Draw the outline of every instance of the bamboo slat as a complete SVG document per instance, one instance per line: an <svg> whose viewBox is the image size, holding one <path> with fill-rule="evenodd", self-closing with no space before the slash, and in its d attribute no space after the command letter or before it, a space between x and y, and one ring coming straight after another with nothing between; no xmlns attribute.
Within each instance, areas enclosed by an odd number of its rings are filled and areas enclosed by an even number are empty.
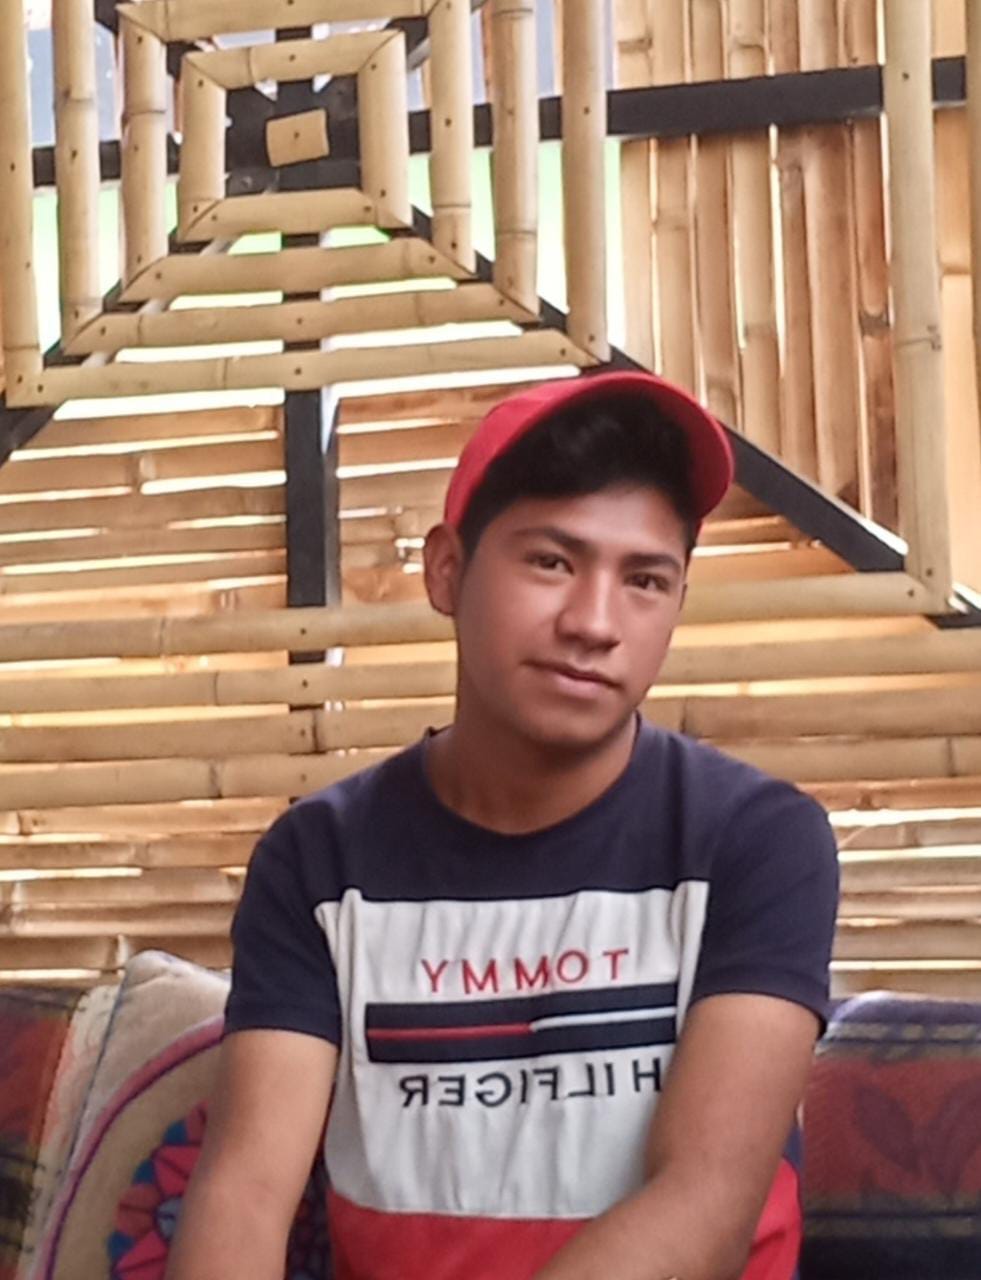
<svg viewBox="0 0 981 1280"><path fill-rule="evenodd" d="M822 692L804 695L709 697L696 697L685 700L683 731L695 737L718 739L785 738L830 735L860 735L863 739L885 737L929 737L936 735L981 734L981 682L974 688L931 689L841 694Z"/></svg>
<svg viewBox="0 0 981 1280"><path fill-rule="evenodd" d="M11 907L4 912L5 923L0 923L0 937L86 938L117 934L137 938L143 936L167 933L175 937L207 936L227 933L231 925L232 908L230 904L181 904L157 905L152 912L142 907L115 905L106 908L79 906L71 910L43 906Z"/></svg>
<svg viewBox="0 0 981 1280"><path fill-rule="evenodd" d="M223 33L261 31L272 24L278 29L308 27L318 23L357 22L378 19L423 17L432 6L433 0L290 0L289 6L271 7L267 0L237 0L232 7L224 0L138 0L138 2L118 5L120 14L153 31L165 41L192 41Z"/></svg>
<svg viewBox="0 0 981 1280"><path fill-rule="evenodd" d="M51 681L0 675L0 714L123 708L268 704L296 705L382 699L450 696L455 689L455 663L426 661L407 665L401 662L340 667L263 668L256 670L174 672L166 675L61 677ZM901 637L877 641L857 640L835 647L819 641L795 645L703 646L674 649L667 658L659 684L727 683L874 674L884 671L973 671L981 664L981 636L966 632L928 633L918 640ZM972 726L974 691L959 689L870 693L857 698L852 694L839 698L838 707L856 703L856 723L865 724L865 702L892 721L895 732L955 732L952 726L961 716ZM742 713L748 724L763 713L753 709L760 703L779 715L777 732L790 733L795 712L779 710L796 706L794 697L748 698ZM955 721L947 721L945 706L949 701ZM931 699L939 714L930 720ZM819 704L814 711L819 721L823 713ZM915 722L907 708L916 706ZM703 705L693 697L692 708Z"/></svg>
<svg viewBox="0 0 981 1280"><path fill-rule="evenodd" d="M184 800L224 799L265 795L272 791L298 796L327 785L383 757L384 753L369 750L320 755L249 755L237 758L127 760L110 763L11 766L0 775L0 808L21 804L50 809L64 806L155 803ZM731 755L788 781L841 786L843 780L869 781L954 779L957 766L949 740L924 738L861 742L834 740L819 742L731 743L728 748ZM955 747L968 742L981 759L981 740L962 739ZM963 779L977 785L977 776L971 773Z"/></svg>
<svg viewBox="0 0 981 1280"><path fill-rule="evenodd" d="M851 185L855 206L856 264L865 405L865 440L861 452L862 510L887 527L897 529L895 398L893 379L893 348L885 222L884 175L882 160L882 128L879 119L854 121L850 126ZM875 65L878 61L877 0L852 0L843 13L844 48L848 65Z"/></svg>
<svg viewBox="0 0 981 1280"><path fill-rule="evenodd" d="M248 863L256 840L254 833L202 836L173 836L147 839L74 841L27 840L0 842L0 869L9 871L27 868L46 871L118 867L147 869L220 868L243 866Z"/></svg>
<svg viewBox="0 0 981 1280"><path fill-rule="evenodd" d="M981 969L969 961L961 965L934 968L926 964L875 964L863 965L857 961L833 967L831 989L833 997L842 998L864 992L887 990L947 999L976 1000L981 992Z"/></svg>
<svg viewBox="0 0 981 1280"><path fill-rule="evenodd" d="M981 776L939 779L933 778L912 778L884 781L867 780L858 782L843 780L827 783L805 783L805 789L827 809L837 811L856 809L875 811L902 809L926 810L981 806Z"/></svg>
<svg viewBox="0 0 981 1280"><path fill-rule="evenodd" d="M281 430L281 411L277 405L186 411L176 422L173 414L163 412L99 418L56 419L45 426L44 430L19 450L12 461L15 466L18 459L39 451L80 449L85 450L100 446L127 444L138 449L149 443L161 441L172 444L197 437L218 436L240 437L258 433L273 433Z"/></svg>
<svg viewBox="0 0 981 1280"><path fill-rule="evenodd" d="M895 856L870 855L865 857L850 858L842 863L842 891L849 894L887 893L901 886L905 889L928 889L975 888L981 885L981 855L929 855L915 853ZM935 897L931 894L917 903L927 910ZM981 911L976 908L974 913L981 916ZM881 914L870 910L869 915ZM967 913L961 908L961 916Z"/></svg>
<svg viewBox="0 0 981 1280"><path fill-rule="evenodd" d="M840 924L833 956L837 959L875 961L895 959L916 960L976 960L981 953L981 923L968 919L957 923L945 922L885 923L871 927L851 922Z"/></svg>
<svg viewBox="0 0 981 1280"><path fill-rule="evenodd" d="M289 342L318 340L341 334L363 333L495 320L528 321L535 318L498 292L492 285L475 283L453 289L375 294L368 296L235 307L198 308L158 313L146 312L107 314L77 334L67 348L73 355L140 346L173 346L278 339Z"/></svg>
<svg viewBox="0 0 981 1280"><path fill-rule="evenodd" d="M127 560L111 568L75 566L64 572L9 573L0 575L0 598L6 600L16 596L68 591L81 591L165 583L169 584L271 577L286 574L285 549L247 555L213 555L204 561L161 564L134 564Z"/></svg>
<svg viewBox="0 0 981 1280"><path fill-rule="evenodd" d="M271 192L233 197L205 205L201 201L194 204L201 211L184 226L180 236L186 240L232 239L247 234L279 231L287 235L315 233L337 227L380 225L381 212L375 202L358 189L352 187L320 191L296 192Z"/></svg>
<svg viewBox="0 0 981 1280"><path fill-rule="evenodd" d="M246 652L289 649L300 652L362 644L392 644L445 639L451 634L448 622L426 608L295 609L210 618L131 619L94 623L0 626L0 662L100 656L133 657L173 653ZM903 574L837 575L800 582L788 581L724 585L692 590L684 616L687 623L794 617L820 617L901 615L923 612L926 592Z"/></svg>
<svg viewBox="0 0 981 1280"><path fill-rule="evenodd" d="M191 912L200 904L236 904L241 892L241 874L221 872L220 870L153 870L139 875L100 876L96 879L85 877L49 877L0 883L0 905L9 904L13 909L15 922L18 910L45 907L69 912L78 907L103 907L110 911L118 906L154 909L160 906L186 905Z"/></svg>
<svg viewBox="0 0 981 1280"><path fill-rule="evenodd" d="M697 320L701 343L703 397L708 408L722 421L736 428L740 423L735 307L732 269L729 164L729 142L720 136L708 136L697 139L695 154L695 189L698 194L694 215ZM694 80L718 80L724 77L724 33L719 0L690 0L692 75Z"/></svg>
<svg viewBox="0 0 981 1280"><path fill-rule="evenodd" d="M784 323L781 458L803 477L818 479L813 356L812 352L810 284L807 261L807 238L803 164L806 135L801 128L782 128L777 132L776 159L780 198ZM801 66L797 5L771 5L769 40L774 72L778 74L797 72Z"/></svg>
<svg viewBox="0 0 981 1280"><path fill-rule="evenodd" d="M52 0L51 17L55 90L55 170L58 199L58 248L62 334L70 334L102 309L99 283L99 144L95 60L95 25L92 7L87 0Z"/></svg>
<svg viewBox="0 0 981 1280"><path fill-rule="evenodd" d="M929 850L926 861L935 856L941 862L944 849L964 857L958 846L969 845L981 845L981 816L969 813L964 817L938 817L931 815L886 824L876 823L871 825L838 820L835 827L839 848L860 862L863 851L895 851L897 857L909 850L909 857L915 860L916 851Z"/></svg>
<svg viewBox="0 0 981 1280"><path fill-rule="evenodd" d="M50 500L42 504L34 499L2 505L3 531L10 533L76 528L151 529L182 521L223 520L278 515L286 511L283 485L273 485L266 488L216 488L169 495L128 495L97 498Z"/></svg>
<svg viewBox="0 0 981 1280"><path fill-rule="evenodd" d="M386 228L412 227L413 213L409 190L409 143L405 37L403 32L385 29L385 40L366 62L358 75L361 178L365 193L375 210L373 217L374 224Z"/></svg>
<svg viewBox="0 0 981 1280"><path fill-rule="evenodd" d="M625 330L624 348L632 357L649 369L659 369L655 336L654 176L655 147L650 139L623 142L620 149L621 210L623 251L622 266ZM622 89L653 84L654 15L647 0L616 0L614 11L615 16L617 85Z"/></svg>
<svg viewBox="0 0 981 1280"><path fill-rule="evenodd" d="M283 465L282 446L278 438L263 438L234 443L195 443L179 449L151 449L139 454L92 455L87 457L28 457L4 468L0 477L0 494L15 494L94 489L128 486L135 488L148 481L280 471ZM84 515L84 499L78 499L78 515Z"/></svg>
<svg viewBox="0 0 981 1280"><path fill-rule="evenodd" d="M508 337L490 337L377 348L300 351L281 354L207 358L163 365L144 363L117 363L101 367L51 367L24 388L15 403L60 403L71 399L150 395L178 391L246 390L253 388L280 387L287 391L309 389L353 381L529 367L591 364L594 358L576 347L563 335L546 329Z"/></svg>
<svg viewBox="0 0 981 1280"><path fill-rule="evenodd" d="M492 175L495 237L494 285L504 294L529 311L538 312L538 161L537 60L534 6L527 0L492 0L489 6L491 35L492 103L494 142Z"/></svg>
<svg viewBox="0 0 981 1280"><path fill-rule="evenodd" d="M152 529L138 533L133 531L101 533L91 536L18 542L7 544L0 542L0 556L5 567L28 564L57 564L80 560L123 559L134 556L181 555L198 555L209 552L221 555L234 552L274 550L285 545L285 523L280 521L272 524L236 526L201 529Z"/></svg>
<svg viewBox="0 0 981 1280"><path fill-rule="evenodd" d="M165 193L167 166L166 159L168 87L165 46L156 36L125 19L120 19L120 40L122 53L124 114L121 124L121 208L124 227L123 280L128 281L147 265L168 252Z"/></svg>
<svg viewBox="0 0 981 1280"><path fill-rule="evenodd" d="M659 335L662 368L666 376L694 393L698 386L693 269L693 211L694 197L691 139L660 139L656 145L656 216L654 230L657 263ZM680 83L689 78L689 46L684 0L654 4L651 14L653 37L654 84Z"/></svg>
<svg viewBox="0 0 981 1280"><path fill-rule="evenodd" d="M839 909L839 921L851 921L876 917L896 921L963 922L966 917L981 918L981 890L954 889L946 891L933 891L921 896L903 892L887 891L847 894L842 898Z"/></svg>
<svg viewBox="0 0 981 1280"><path fill-rule="evenodd" d="M230 612L247 609L280 608L286 605L286 578L277 577L272 579L248 579L231 586L227 583L139 584L104 589L99 592L72 590L8 597L4 602L5 617L24 625L58 623L66 620L90 620L105 616L107 609L117 618L143 618L162 614L171 618Z"/></svg>
<svg viewBox="0 0 981 1280"><path fill-rule="evenodd" d="M249 293L281 290L285 293L317 292L338 286L379 283L416 278L461 277L464 273L426 242L412 238L398 238L381 245L328 248L302 247L251 254L221 255L174 255L156 262L127 285L120 298L123 302L172 301L179 296L199 294Z"/></svg>
<svg viewBox="0 0 981 1280"><path fill-rule="evenodd" d="M781 434L780 376L774 268L775 245L772 218L770 137L763 131L734 137L731 146L731 165L734 260L737 291L741 301L739 346L744 432L757 444L775 454L779 453ZM741 78L766 75L768 68L765 0L728 0L728 75Z"/></svg>
<svg viewBox="0 0 981 1280"><path fill-rule="evenodd" d="M5 730L0 747L0 762L35 763L128 760L192 756L206 743L208 751L220 757L265 753L306 754L318 747L322 732L310 711L299 711L284 715L264 715L223 720L210 717L206 723L184 720L135 724L13 727ZM376 745L371 742L351 745Z"/></svg>
<svg viewBox="0 0 981 1280"><path fill-rule="evenodd" d="M190 57L184 57L179 84L183 136L180 152L177 193L178 203L178 236L188 239L193 226L211 209L223 202L225 194L225 165L226 91L196 66Z"/></svg>
<svg viewBox="0 0 981 1280"><path fill-rule="evenodd" d="M476 263L472 235L472 187L471 170L474 141L473 116L473 86L470 7L466 0L439 0L429 13L432 76L430 181L433 210L433 242L438 250L468 271L473 271Z"/></svg>
<svg viewBox="0 0 981 1280"><path fill-rule="evenodd" d="M0 132L0 171L4 176L4 209L3 232L0 236L0 311L3 317L4 369L8 396L23 386L41 370L41 360L33 256L33 182L25 19L23 0L10 0L0 7L0 117L5 122Z"/></svg>
<svg viewBox="0 0 981 1280"><path fill-rule="evenodd" d="M849 185L849 143L846 125L810 127L804 131L802 153L813 362L818 479L823 489L857 507L859 499L859 428L863 412L859 363L860 345L855 270L853 202ZM837 66L839 60L840 28L836 0L799 0L801 69L806 71Z"/></svg>
<svg viewBox="0 0 981 1280"><path fill-rule="evenodd" d="M606 182L605 159L606 117L605 71L605 21L603 7L588 0L568 0L563 9L563 49L564 85L562 121L562 154L564 237L569 336L579 348L602 362L609 357L606 291Z"/></svg>
<svg viewBox="0 0 981 1280"><path fill-rule="evenodd" d="M940 608L949 595L952 582L940 301L936 251L936 236L930 12L926 6L885 6L886 61L883 76L884 100L888 123L890 173L889 198L893 251L893 291L895 306L897 414L896 421L902 531L909 545L907 560L911 573L929 585Z"/></svg>
<svg viewBox="0 0 981 1280"><path fill-rule="evenodd" d="M62 842L67 834L74 839L87 834L103 839L159 838L166 832L168 838L244 834L256 837L287 807L287 799L253 798L238 798L231 801L211 801L204 803L173 803L71 808L67 807L50 810L19 809L2 815L2 828L22 837L49 838Z"/></svg>

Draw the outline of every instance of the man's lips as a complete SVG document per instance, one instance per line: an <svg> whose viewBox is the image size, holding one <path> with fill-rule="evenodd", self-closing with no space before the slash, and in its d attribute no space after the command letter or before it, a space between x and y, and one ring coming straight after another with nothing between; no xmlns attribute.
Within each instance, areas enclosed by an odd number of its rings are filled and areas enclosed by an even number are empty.
<svg viewBox="0 0 981 1280"><path fill-rule="evenodd" d="M591 684L614 688L620 687L618 682L598 671L576 667L568 664L548 662L533 662L528 665L541 670L560 675L585 684Z"/></svg>

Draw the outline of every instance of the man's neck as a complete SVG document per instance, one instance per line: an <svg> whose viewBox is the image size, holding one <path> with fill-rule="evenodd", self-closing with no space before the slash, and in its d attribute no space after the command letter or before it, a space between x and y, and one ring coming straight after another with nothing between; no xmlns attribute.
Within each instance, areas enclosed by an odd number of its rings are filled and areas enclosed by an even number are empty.
<svg viewBox="0 0 981 1280"><path fill-rule="evenodd" d="M633 716L615 736L591 752L576 754L546 749L490 723L477 723L459 706L453 726L429 740L426 763L429 780L441 802L469 822L505 834L523 834L547 828L585 809L617 780L630 761L637 725Z"/></svg>

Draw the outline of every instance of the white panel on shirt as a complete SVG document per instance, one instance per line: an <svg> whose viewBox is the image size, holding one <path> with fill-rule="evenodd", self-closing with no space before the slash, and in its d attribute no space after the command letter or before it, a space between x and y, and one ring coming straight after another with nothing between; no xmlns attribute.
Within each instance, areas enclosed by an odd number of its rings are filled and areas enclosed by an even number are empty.
<svg viewBox="0 0 981 1280"><path fill-rule="evenodd" d="M334 1190L363 1207L384 1211L526 1218L581 1218L600 1213L641 1183L647 1129L674 1049L669 1043L462 1062L372 1062L365 1027L365 1006L426 1006L658 984L677 984L677 1005L646 1012L676 1015L679 1031L694 979L708 899L708 883L688 880L675 887L634 893L588 890L553 898L500 900L366 901L357 889L316 908L336 970L344 1021L344 1037L326 1142L327 1164Z"/></svg>

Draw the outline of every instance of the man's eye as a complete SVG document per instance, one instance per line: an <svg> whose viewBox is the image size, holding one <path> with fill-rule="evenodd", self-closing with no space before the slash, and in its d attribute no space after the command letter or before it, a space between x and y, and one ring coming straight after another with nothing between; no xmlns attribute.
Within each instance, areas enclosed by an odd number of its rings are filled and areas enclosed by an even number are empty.
<svg viewBox="0 0 981 1280"><path fill-rule="evenodd" d="M567 567L567 563L562 556L554 553L542 552L529 553L528 562L537 567L547 570L554 570Z"/></svg>
<svg viewBox="0 0 981 1280"><path fill-rule="evenodd" d="M670 584L667 579L661 575L646 573L631 575L629 581L630 585L635 586L646 592L668 592Z"/></svg>

